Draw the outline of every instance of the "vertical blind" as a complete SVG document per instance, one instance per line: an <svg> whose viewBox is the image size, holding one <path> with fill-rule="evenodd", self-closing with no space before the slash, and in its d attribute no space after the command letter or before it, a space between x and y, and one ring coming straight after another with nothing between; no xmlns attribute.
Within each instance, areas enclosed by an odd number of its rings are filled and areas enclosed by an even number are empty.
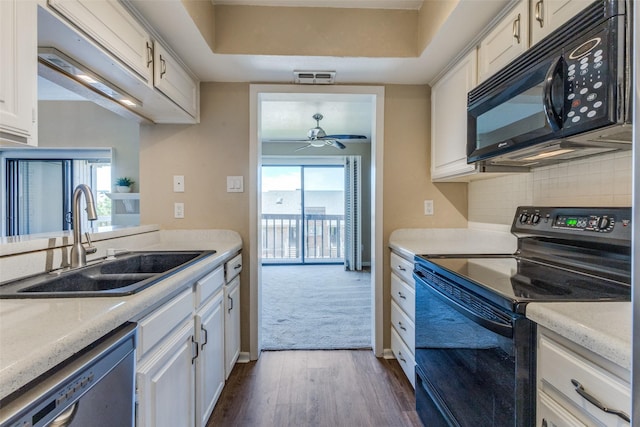
<svg viewBox="0 0 640 427"><path fill-rule="evenodd" d="M362 252L361 248L362 236L361 205L361 156L347 156L345 159L345 221L345 270L352 271L362 271Z"/></svg>

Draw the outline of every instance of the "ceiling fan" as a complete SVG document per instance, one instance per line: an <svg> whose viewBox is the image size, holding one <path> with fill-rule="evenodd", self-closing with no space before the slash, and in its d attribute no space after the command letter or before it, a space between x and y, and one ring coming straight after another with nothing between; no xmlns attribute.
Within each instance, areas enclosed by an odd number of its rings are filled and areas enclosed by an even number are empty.
<svg viewBox="0 0 640 427"><path fill-rule="evenodd" d="M308 144L295 150L297 151L311 147L315 147L318 148L326 146L332 146L339 149L344 149L347 147L338 140L345 139L367 139L367 137L363 135L341 134L329 135L320 127L319 123L323 118L323 114L317 113L312 116L315 121L316 119L316 127L310 129L307 133L307 140L298 140L301 142L305 142Z"/></svg>

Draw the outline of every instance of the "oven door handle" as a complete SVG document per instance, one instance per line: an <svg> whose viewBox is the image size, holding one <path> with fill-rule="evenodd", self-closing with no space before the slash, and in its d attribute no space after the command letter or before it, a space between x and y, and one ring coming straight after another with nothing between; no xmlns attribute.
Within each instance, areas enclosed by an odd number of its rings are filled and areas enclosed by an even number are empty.
<svg viewBox="0 0 640 427"><path fill-rule="evenodd" d="M508 338L513 338L513 326L509 323L503 323L493 320L487 318L473 310L444 294L439 290L427 282L422 274L418 271L414 271L414 277L429 289L433 291L437 297L463 315L488 330Z"/></svg>

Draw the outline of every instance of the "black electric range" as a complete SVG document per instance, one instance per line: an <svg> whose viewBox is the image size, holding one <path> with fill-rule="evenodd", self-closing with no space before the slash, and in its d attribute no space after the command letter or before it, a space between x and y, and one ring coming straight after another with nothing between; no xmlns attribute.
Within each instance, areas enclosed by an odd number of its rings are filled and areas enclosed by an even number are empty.
<svg viewBox="0 0 640 427"><path fill-rule="evenodd" d="M517 209L510 231L518 238L518 249L514 254L494 255L420 255L415 257L414 276L416 283L416 408L423 422L431 427L456 425L461 426L494 425L533 426L535 422L535 324L525 317L527 303L537 302L631 301L631 208L558 208L525 206Z"/></svg>

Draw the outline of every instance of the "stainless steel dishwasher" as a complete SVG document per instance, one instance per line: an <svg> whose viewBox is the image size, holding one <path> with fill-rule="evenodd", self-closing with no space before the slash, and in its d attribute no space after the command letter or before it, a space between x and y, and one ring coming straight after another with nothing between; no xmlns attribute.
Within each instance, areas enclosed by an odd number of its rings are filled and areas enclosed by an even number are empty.
<svg viewBox="0 0 640 427"><path fill-rule="evenodd" d="M0 402L0 427L35 427L46 426L57 427L90 426L95 427L134 426L134 406L136 324L128 323L113 331L89 346L65 362L51 370Z"/></svg>

